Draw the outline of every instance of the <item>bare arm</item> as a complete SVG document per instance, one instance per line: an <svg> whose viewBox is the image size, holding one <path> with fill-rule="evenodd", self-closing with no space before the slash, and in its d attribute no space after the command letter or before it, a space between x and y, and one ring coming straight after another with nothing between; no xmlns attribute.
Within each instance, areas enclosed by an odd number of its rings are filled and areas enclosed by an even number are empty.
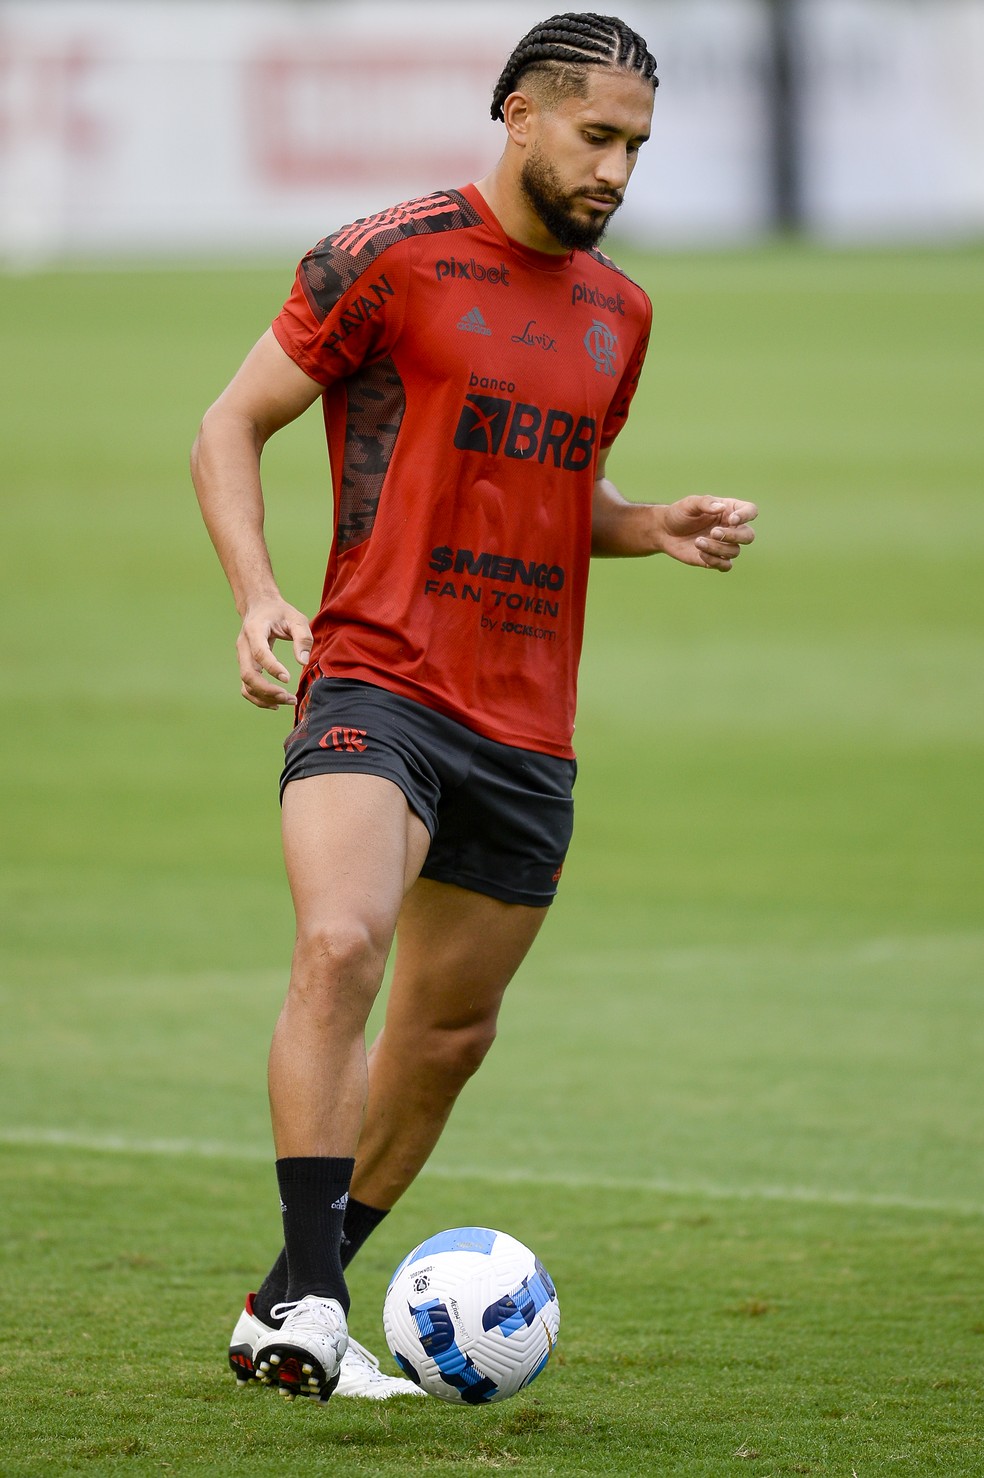
<svg viewBox="0 0 984 1478"><path fill-rule="evenodd" d="M206 525L228 579L243 623L237 644L243 696L259 707L272 708L295 702L295 695L277 685L289 680L289 674L271 647L276 639L292 640L296 660L305 663L313 641L307 619L280 596L264 536L264 505L260 474L261 453L270 436L304 412L324 389L304 373L282 349L270 329L253 348L232 381L206 413L191 454L192 477ZM270 683L264 672L278 680Z"/></svg>
<svg viewBox="0 0 984 1478"><path fill-rule="evenodd" d="M671 504L635 504L624 499L613 482L606 475L607 449L599 458L592 514L592 555L627 558L663 552L687 564L729 571L742 546L753 541L755 532L748 526L759 512L752 502L693 495Z"/></svg>

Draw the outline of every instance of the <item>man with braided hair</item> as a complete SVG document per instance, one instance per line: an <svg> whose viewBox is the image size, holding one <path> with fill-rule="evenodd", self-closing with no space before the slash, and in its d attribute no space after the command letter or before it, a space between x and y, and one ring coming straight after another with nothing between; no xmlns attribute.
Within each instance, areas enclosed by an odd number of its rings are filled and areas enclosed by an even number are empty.
<svg viewBox="0 0 984 1478"><path fill-rule="evenodd" d="M752 537L753 504L691 495L669 505L628 503L606 475L609 450L626 419L645 355L652 313L648 297L597 249L650 130L656 66L642 38L615 17L576 12L551 18L521 40L496 85L492 110L507 132L501 159L481 181L403 204L335 231L302 259L289 300L205 418L192 457L201 510L243 616L238 648L243 696L259 708L295 707L281 785L285 858L298 927L289 986L270 1050L269 1083L285 1248L236 1323L229 1358L237 1376L324 1401L334 1392L375 1397L415 1391L348 1339L345 1266L426 1163L462 1087L490 1049L503 992L537 935L556 890L571 834L575 690L590 556L668 555L689 565L726 572ZM334 529L321 605L311 624L279 592L264 539L260 457L267 439L321 398L333 475ZM397 952L384 1026L367 1057L364 1028L395 936ZM295 695L273 644L288 640L303 669Z"/></svg>

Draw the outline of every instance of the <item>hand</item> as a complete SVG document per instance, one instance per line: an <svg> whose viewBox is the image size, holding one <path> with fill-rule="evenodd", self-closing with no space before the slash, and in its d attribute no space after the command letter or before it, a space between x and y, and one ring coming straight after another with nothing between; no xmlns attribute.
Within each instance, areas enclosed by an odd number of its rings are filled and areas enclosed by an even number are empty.
<svg viewBox="0 0 984 1478"><path fill-rule="evenodd" d="M744 501L691 495L665 507L661 551L686 564L729 572L743 545L751 544L755 536L749 525L759 514L756 505Z"/></svg>
<svg viewBox="0 0 984 1478"><path fill-rule="evenodd" d="M258 707L268 709L297 704L296 694L267 680L263 674L268 673L280 683L289 683L290 674L273 652L273 642L279 639L292 641L295 658L303 667L309 660L313 639L309 624L301 612L277 597L255 602L247 607L237 645L243 697Z"/></svg>

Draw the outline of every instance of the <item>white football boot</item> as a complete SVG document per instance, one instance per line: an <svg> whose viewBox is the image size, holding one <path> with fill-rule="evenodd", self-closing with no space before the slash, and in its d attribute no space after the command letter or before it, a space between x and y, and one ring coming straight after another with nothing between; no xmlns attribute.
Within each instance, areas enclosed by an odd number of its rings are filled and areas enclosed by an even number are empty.
<svg viewBox="0 0 984 1478"><path fill-rule="evenodd" d="M341 1363L338 1384L334 1395L375 1400L384 1400L397 1395L424 1396L424 1392L410 1380L389 1375L379 1369L379 1360L350 1336L347 1349Z"/></svg>
<svg viewBox="0 0 984 1478"><path fill-rule="evenodd" d="M247 1386L255 1377L253 1361L253 1352L257 1343L272 1328L254 1314L254 1293L249 1293L235 1326L229 1343L228 1356L230 1367L238 1385Z"/></svg>
<svg viewBox="0 0 984 1478"><path fill-rule="evenodd" d="M267 1330L253 1349L254 1378L266 1385L277 1386L289 1401L300 1395L326 1403L338 1385L341 1361L349 1341L344 1310L337 1300L309 1295L294 1302L277 1304L271 1311L274 1317L284 1318L280 1328Z"/></svg>
<svg viewBox="0 0 984 1478"><path fill-rule="evenodd" d="M379 1400L399 1395L422 1396L423 1391L410 1380L389 1375L379 1369L379 1359L351 1337L341 1362L335 1396ZM262 1337L275 1331L254 1313L253 1302L255 1294L250 1293L233 1331L229 1347L229 1363L238 1385L246 1386L256 1379L252 1353Z"/></svg>

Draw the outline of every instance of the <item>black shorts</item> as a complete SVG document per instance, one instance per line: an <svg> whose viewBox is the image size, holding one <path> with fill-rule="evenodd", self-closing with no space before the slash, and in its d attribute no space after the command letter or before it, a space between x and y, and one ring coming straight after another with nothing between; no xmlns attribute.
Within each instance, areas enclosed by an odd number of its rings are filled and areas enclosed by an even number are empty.
<svg viewBox="0 0 984 1478"><path fill-rule="evenodd" d="M504 745L479 735L449 717L381 688L349 679L319 678L307 690L298 723L286 739L281 791L293 780L329 773L361 773L382 776L396 784L427 828L432 842L420 875L504 900L541 908L553 900L572 834L575 761Z"/></svg>

